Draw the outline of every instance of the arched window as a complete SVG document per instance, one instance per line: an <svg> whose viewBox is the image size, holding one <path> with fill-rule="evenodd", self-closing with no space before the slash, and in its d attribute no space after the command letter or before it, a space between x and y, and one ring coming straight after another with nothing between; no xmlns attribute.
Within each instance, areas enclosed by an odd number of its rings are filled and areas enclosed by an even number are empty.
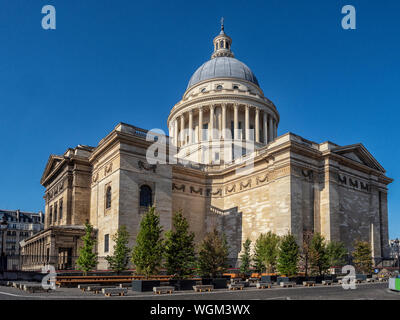
<svg viewBox="0 0 400 320"><path fill-rule="evenodd" d="M153 205L152 193L152 189L147 185L142 185L140 188L140 206L143 207L148 207Z"/></svg>
<svg viewBox="0 0 400 320"><path fill-rule="evenodd" d="M222 90L223 88L223 86L221 85L219 85L215 88L218 90Z"/></svg>
<svg viewBox="0 0 400 320"><path fill-rule="evenodd" d="M111 208L111 186L108 186L106 190L106 209L107 209Z"/></svg>

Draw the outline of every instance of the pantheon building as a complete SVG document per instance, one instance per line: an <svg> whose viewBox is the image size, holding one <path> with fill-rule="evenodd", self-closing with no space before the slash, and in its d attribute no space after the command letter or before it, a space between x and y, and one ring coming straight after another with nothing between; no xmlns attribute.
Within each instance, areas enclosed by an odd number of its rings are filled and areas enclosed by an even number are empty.
<svg viewBox="0 0 400 320"><path fill-rule="evenodd" d="M388 222L387 187L393 180L385 176L385 170L361 143L340 146L332 142L313 142L290 132L278 136L280 117L277 106L265 96L255 75L249 67L237 59L231 49L232 41L222 26L219 34L214 38L211 58L198 68L191 77L181 100L171 109L167 122L169 136L165 139L149 139L152 135L146 130L121 122L94 147L82 145L67 149L63 155L50 155L40 183L45 187L45 229L24 242L22 252L29 257L24 264L24 270L35 270L50 262L61 269L73 268L78 255L86 219L95 227L97 238L97 251L100 258L99 269L108 268L103 258L113 252L112 235L124 224L130 233L130 245L134 245L141 218L149 205L155 205L165 231L171 228L173 213L182 209L199 243L208 231L217 228L225 233L230 247L230 265L237 266L243 242L248 238L254 242L261 233L272 231L279 235L292 233L300 244L306 231L320 232L327 240L342 241L350 251L356 239L369 242L375 259L379 262L388 255ZM159 157L163 155L167 158L166 163L154 162L148 153ZM160 148L150 152L156 140Z"/></svg>

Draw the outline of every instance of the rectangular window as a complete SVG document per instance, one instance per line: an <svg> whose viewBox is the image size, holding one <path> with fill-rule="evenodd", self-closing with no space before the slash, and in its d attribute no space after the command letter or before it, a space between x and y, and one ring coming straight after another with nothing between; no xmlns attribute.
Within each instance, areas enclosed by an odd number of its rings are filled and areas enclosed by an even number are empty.
<svg viewBox="0 0 400 320"><path fill-rule="evenodd" d="M57 212L58 208L57 205L58 207L57 201L54 205L54 222L58 221L57 220Z"/></svg>
<svg viewBox="0 0 400 320"><path fill-rule="evenodd" d="M59 219L62 220L63 210L63 200L60 200L59 205Z"/></svg>
<svg viewBox="0 0 400 320"><path fill-rule="evenodd" d="M106 234L104 237L104 252L108 252L109 250L109 234Z"/></svg>

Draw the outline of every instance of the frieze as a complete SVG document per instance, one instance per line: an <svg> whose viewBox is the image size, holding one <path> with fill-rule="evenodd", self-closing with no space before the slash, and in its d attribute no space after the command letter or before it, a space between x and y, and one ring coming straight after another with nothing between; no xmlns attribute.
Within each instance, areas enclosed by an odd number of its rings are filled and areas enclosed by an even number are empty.
<svg viewBox="0 0 400 320"><path fill-rule="evenodd" d="M242 181L241 183L240 181L240 190L241 190L245 189L249 187L251 188L251 179L249 179L246 184Z"/></svg>
<svg viewBox="0 0 400 320"><path fill-rule="evenodd" d="M227 186L226 189L226 193L228 194L236 191L236 186L235 184L231 186Z"/></svg>
<svg viewBox="0 0 400 320"><path fill-rule="evenodd" d="M313 178L313 171L308 169L301 169L301 174L302 172L303 177L308 178L310 180L314 179Z"/></svg>
<svg viewBox="0 0 400 320"><path fill-rule="evenodd" d="M112 171L112 162L107 165L105 165L104 172L104 176L105 176Z"/></svg>
<svg viewBox="0 0 400 320"><path fill-rule="evenodd" d="M214 192L211 188L207 188L206 191L206 195L209 196L222 196L222 189L220 188L215 191Z"/></svg>
<svg viewBox="0 0 400 320"><path fill-rule="evenodd" d="M265 175L262 179L261 176L257 176L256 179L256 184L258 185L267 181L268 183L268 174L265 174Z"/></svg>
<svg viewBox="0 0 400 320"><path fill-rule="evenodd" d="M153 171L153 173L156 173L156 167L158 166L154 165L146 165L143 161L139 160L138 163L138 167L141 169L148 171Z"/></svg>
<svg viewBox="0 0 400 320"><path fill-rule="evenodd" d="M193 193L202 195L203 194L203 190L204 189L200 188L196 190L193 186L190 186L190 193Z"/></svg>
<svg viewBox="0 0 400 320"><path fill-rule="evenodd" d="M185 192L185 185L183 184L179 187L174 183L172 183L172 190L176 190L180 191Z"/></svg>
<svg viewBox="0 0 400 320"><path fill-rule="evenodd" d="M350 177L346 177L346 176L342 174L338 174L338 181L340 184L348 186L365 191L369 191L370 189L370 188L369 184Z"/></svg>
<svg viewBox="0 0 400 320"><path fill-rule="evenodd" d="M351 179L353 178L349 178L349 184L350 186L358 188L358 181L356 180Z"/></svg>

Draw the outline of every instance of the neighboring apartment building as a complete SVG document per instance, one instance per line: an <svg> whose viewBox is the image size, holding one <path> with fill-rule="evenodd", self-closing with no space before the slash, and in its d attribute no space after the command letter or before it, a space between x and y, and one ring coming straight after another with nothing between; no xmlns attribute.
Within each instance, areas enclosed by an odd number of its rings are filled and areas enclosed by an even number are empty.
<svg viewBox="0 0 400 320"><path fill-rule="evenodd" d="M40 211L36 213L37 212L23 212L19 210L12 211L12 210L0 210L0 221L3 221L4 217L8 224L4 235L0 235L5 238L0 238L0 252L4 252L8 256L18 256L20 253L20 242L27 238L32 236L40 231L44 229L44 213ZM5 247L3 250L3 242Z"/></svg>
<svg viewBox="0 0 400 320"><path fill-rule="evenodd" d="M391 240L389 240L390 253L390 257L397 260L397 259L400 254L400 240L396 238L397 239Z"/></svg>

